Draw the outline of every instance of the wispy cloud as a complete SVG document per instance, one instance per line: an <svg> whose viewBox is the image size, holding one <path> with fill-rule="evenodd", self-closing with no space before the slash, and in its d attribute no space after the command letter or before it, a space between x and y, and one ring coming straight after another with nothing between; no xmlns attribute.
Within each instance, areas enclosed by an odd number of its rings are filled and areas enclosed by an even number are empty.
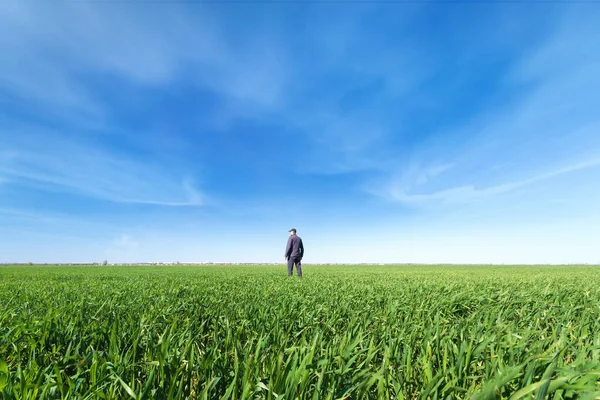
<svg viewBox="0 0 600 400"><path fill-rule="evenodd" d="M202 204L202 196L189 180L179 178L171 172L147 160L120 156L93 142L65 138L47 131L41 132L29 131L21 136L10 136L7 132L0 134L2 146L11 157L0 158L0 173L21 184L56 191L61 191L123 203L141 203L171 206L196 206Z"/></svg>
<svg viewBox="0 0 600 400"><path fill-rule="evenodd" d="M55 221L55 219L46 215L42 215L38 213L30 212L17 209L5 208L0 208L0 214L6 216L19 218L23 219L27 219L33 221L37 221L48 222Z"/></svg>
<svg viewBox="0 0 600 400"><path fill-rule="evenodd" d="M160 150L137 157L108 143L111 135L123 137L145 145L151 138L143 132L132 133L122 126L122 110L115 114L115 102L105 98L104 81L118 82L123 91L170 90L174 87L192 87L197 93L208 92L220 107L212 114L199 109L202 119L218 123L220 118L234 119L277 108L285 103L284 89L288 80L286 50L277 37L253 28L247 35L231 35L230 30L200 4L194 5L192 14L182 3L145 5L142 13L136 3L69 2L61 0L53 5L26 3L15 0L0 3L0 54L10 54L0 68L0 92L6 104L19 111L16 116L0 112L0 118L11 128L0 131L0 172L14 184L75 193L116 202L179 206L201 205L207 198L197 190L193 179L200 160L194 159L194 168L182 167L165 160ZM47 120L61 121L60 130L49 130ZM28 111L33 118L18 117ZM167 132L176 140L177 132ZM179 166L185 173L174 172Z"/></svg>
<svg viewBox="0 0 600 400"><path fill-rule="evenodd" d="M543 42L536 51L526 54L514 64L503 84L513 91L509 101L486 111L465 124L443 129L420 143L411 153L408 161L397 160L385 179L371 182L367 187L369 191L399 202L415 204L456 203L485 199L564 176L596 167L600 158L600 117L592 105L600 103L600 82L596 77L600 67L600 53L588 51L581 43L600 45L600 32L591 28L595 23L593 18L577 16L567 13L558 29ZM452 165L451 171L444 167L438 170L439 165ZM442 173L438 180L429 177ZM523 84L529 89L523 92Z"/></svg>
<svg viewBox="0 0 600 400"><path fill-rule="evenodd" d="M425 51L417 49L407 40L382 41L376 25L365 22L364 15L382 18L382 11L375 7L362 7L360 13L347 12L334 21L321 17L332 11L318 7L311 15L318 22L298 41L293 37L294 28L265 24L264 28L256 26L233 36L230 32L247 29L216 17L216 11L195 3L192 14L183 4L146 4L142 13L136 3L59 2L52 5L34 5L12 0L0 4L0 50L13 55L8 64L0 68L0 88L19 99L44 104L62 118L72 120L83 111L87 118L74 121L80 125L95 123L111 127L110 108L89 84L89 78L115 77L128 85L164 88L180 82L218 95L219 109L203 118L226 128L237 118L265 121L271 119L295 128L311 143L314 149L309 156L310 173L332 174L380 168L381 161L373 162L363 155L389 134L390 126L381 123L386 113L377 112L378 95L395 99L396 105L411 101L411 95L430 72ZM364 84L376 87L368 103L350 112L339 104L365 90ZM410 18L415 10L406 8L399 18L387 18L397 23ZM310 54L294 54L292 49L299 46L310 48ZM330 85L332 75L340 79L340 87ZM328 92L321 91L323 85L329 86Z"/></svg>
<svg viewBox="0 0 600 400"><path fill-rule="evenodd" d="M145 5L142 13L136 3L73 2L61 1L51 4L37 4L8 0L0 4L0 52L11 55L0 69L0 89L23 101L34 101L57 110L76 110L101 121L108 118L105 105L85 79L97 77L114 77L128 84L161 87L183 81L198 88L213 91L230 103L229 109L240 113L245 109L257 111L264 107L271 108L281 103L286 80L286 51L274 37L256 31L234 46L231 37L199 3L194 6L195 13L191 14L180 4L167 4Z"/></svg>
<svg viewBox="0 0 600 400"><path fill-rule="evenodd" d="M403 182L398 186L391 187L388 192L390 199L408 204L416 204L421 205L435 203L449 204L466 203L484 199L490 197L507 193L521 189L533 184L551 179L559 176L600 166L600 160L595 160L562 168L542 174L520 180L487 187L477 187L473 185L460 186L424 194L416 193L420 187L426 182L421 175L411 178L407 176L400 180ZM426 173L426 176L431 177L437 174L431 173ZM444 171L446 169L438 169L438 174Z"/></svg>

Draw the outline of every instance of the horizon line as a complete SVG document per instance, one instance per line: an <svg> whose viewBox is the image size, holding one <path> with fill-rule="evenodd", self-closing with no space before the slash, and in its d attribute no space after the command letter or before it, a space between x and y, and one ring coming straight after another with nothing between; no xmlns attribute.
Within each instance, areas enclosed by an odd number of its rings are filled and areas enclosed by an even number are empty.
<svg viewBox="0 0 600 400"><path fill-rule="evenodd" d="M18 262L10 263L0 262L0 266L162 266L196 266L219 265L223 266L244 265L252 266L279 265L285 265L285 263L269 262L134 262L108 263L105 265L101 262L72 262L50 263ZM372 262L350 263L331 263L323 262L321 263L303 263L303 265L320 266L330 265L333 266L339 265L350 266L444 266L600 266L600 263L587 263L583 262L565 263L442 263L422 263L390 262L384 263Z"/></svg>

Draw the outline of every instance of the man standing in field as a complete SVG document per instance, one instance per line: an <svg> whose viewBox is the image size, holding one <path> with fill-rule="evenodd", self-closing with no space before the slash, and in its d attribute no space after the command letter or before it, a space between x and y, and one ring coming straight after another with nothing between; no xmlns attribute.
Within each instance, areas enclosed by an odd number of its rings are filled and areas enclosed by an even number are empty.
<svg viewBox="0 0 600 400"><path fill-rule="evenodd" d="M290 236L287 243L285 254L285 258L288 263L288 276L293 276L293 268L295 264L296 266L297 274L300 279L302 276L301 261L303 257L304 253L304 248L302 240L297 234L297 230L293 228L288 232L290 232Z"/></svg>

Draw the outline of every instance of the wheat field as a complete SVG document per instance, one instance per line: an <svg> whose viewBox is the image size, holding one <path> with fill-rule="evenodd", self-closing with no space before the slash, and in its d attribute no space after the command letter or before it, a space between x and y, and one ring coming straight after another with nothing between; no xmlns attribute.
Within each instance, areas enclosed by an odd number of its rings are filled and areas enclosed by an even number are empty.
<svg viewBox="0 0 600 400"><path fill-rule="evenodd" d="M600 398L600 266L306 266L304 279L287 278L285 266L0 266L0 399L184 399L456 399Z"/></svg>

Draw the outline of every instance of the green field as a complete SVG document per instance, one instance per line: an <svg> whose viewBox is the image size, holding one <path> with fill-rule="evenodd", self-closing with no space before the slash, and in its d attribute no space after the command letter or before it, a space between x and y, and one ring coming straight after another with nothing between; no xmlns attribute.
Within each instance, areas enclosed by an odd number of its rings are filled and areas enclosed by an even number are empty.
<svg viewBox="0 0 600 400"><path fill-rule="evenodd" d="M406 398L600 398L600 267L384 266L305 266L305 279L287 278L285 266L37 267L0 267L0 399L64 398L262 398L271 399Z"/></svg>

